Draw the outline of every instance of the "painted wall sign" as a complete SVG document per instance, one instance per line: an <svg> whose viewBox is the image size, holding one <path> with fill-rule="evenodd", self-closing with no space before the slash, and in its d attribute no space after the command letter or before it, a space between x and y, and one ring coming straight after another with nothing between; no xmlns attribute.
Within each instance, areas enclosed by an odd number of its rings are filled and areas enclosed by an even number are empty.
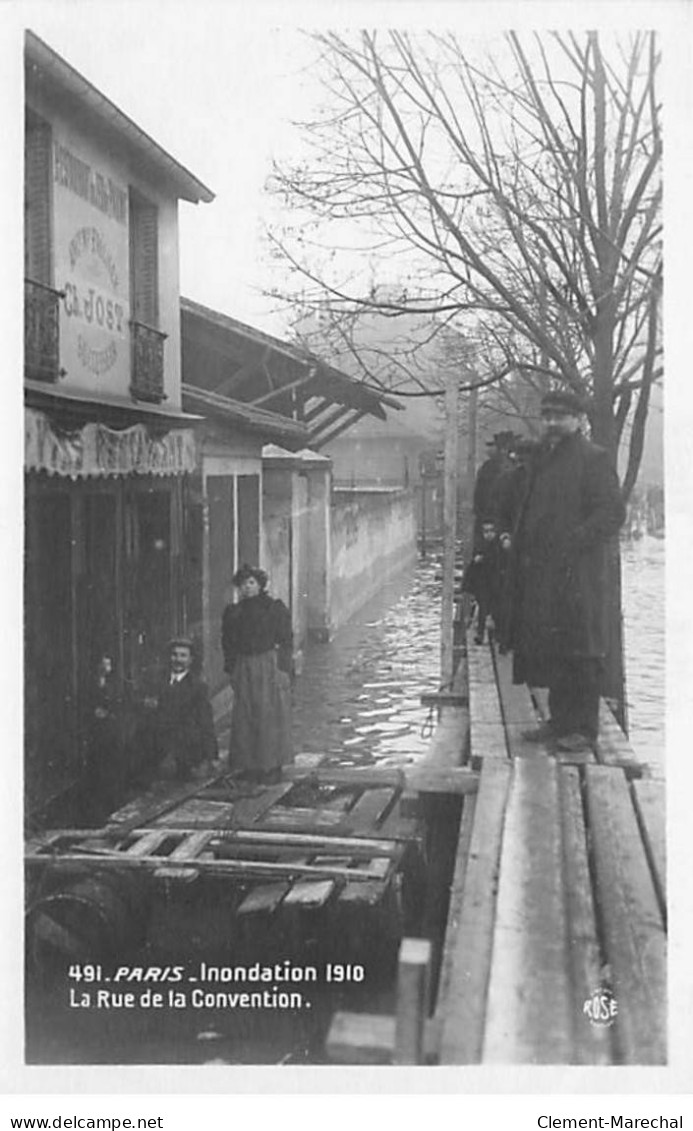
<svg viewBox="0 0 693 1131"><path fill-rule="evenodd" d="M66 371L64 385L128 396L130 380L128 189L119 178L117 170L80 140L55 136L53 160L56 286L64 292L61 310L61 365Z"/></svg>

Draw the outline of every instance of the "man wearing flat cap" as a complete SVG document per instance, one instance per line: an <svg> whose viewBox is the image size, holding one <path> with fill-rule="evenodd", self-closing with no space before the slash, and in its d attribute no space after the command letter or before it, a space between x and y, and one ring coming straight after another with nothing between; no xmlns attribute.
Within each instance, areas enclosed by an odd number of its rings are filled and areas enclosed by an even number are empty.
<svg viewBox="0 0 693 1131"><path fill-rule="evenodd" d="M560 750L574 752L592 749L597 739L602 667L607 648L606 545L626 518L617 475L607 452L586 439L579 430L583 404L573 392L560 390L546 394L540 403L544 435L532 457L511 540L508 643L513 652L513 682L549 688L549 720L535 731L525 732L525 740L554 742Z"/></svg>
<svg viewBox="0 0 693 1131"><path fill-rule="evenodd" d="M169 642L168 651L169 659L168 668L155 700L151 700L148 705L155 708L154 723L157 758L171 760L175 767L176 776L184 780L192 778L197 768L217 757L218 749L211 706L206 685L193 670L194 646L191 639L177 636Z"/></svg>

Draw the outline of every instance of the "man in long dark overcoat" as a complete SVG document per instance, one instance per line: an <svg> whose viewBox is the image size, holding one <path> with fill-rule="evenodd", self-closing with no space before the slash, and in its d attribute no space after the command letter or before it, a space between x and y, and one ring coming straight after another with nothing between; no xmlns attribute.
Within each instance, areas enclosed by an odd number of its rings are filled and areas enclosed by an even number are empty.
<svg viewBox="0 0 693 1131"><path fill-rule="evenodd" d="M490 450L488 458L481 465L476 476L473 495L474 527L472 541L474 551L483 550L482 526L484 521L496 521L499 500L498 493L499 486L504 478L512 469L513 465L508 453L514 437L512 432L495 433L493 440L487 442L487 446Z"/></svg>
<svg viewBox="0 0 693 1131"><path fill-rule="evenodd" d="M577 752L592 747L597 736L602 665L607 649L606 581L608 540L621 526L626 516L617 476L607 451L588 441L579 430L582 406L575 394L560 391L547 394L540 405L545 434L531 462L512 540L509 595L510 601L509 645L513 650L513 682L549 688L549 722L524 737L537 741L554 738L559 749Z"/></svg>

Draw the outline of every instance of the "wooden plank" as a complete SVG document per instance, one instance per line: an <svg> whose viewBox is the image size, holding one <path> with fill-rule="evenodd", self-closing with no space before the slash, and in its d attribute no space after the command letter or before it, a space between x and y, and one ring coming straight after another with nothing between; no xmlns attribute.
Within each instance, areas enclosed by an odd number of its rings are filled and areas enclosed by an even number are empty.
<svg viewBox="0 0 693 1131"><path fill-rule="evenodd" d="M313 809L294 807L278 807L272 809L256 819L253 826L262 829L282 829L303 830L308 833L317 830L329 828L344 828L346 819L343 813L325 809Z"/></svg>
<svg viewBox="0 0 693 1131"><path fill-rule="evenodd" d="M252 829L216 830L208 845L243 845L265 847L269 850L290 849L317 852L321 850L338 851L349 857L363 856L367 859L377 856L397 857L401 851L401 846L396 840L380 836L375 837L339 836L329 833L309 834L289 832L267 831ZM182 828L173 830L156 828L134 829L130 835L138 838L174 836L178 839L201 830ZM73 839L80 836L86 844L91 836L91 830L58 830L56 840L71 838L67 851L73 852L77 846ZM31 853L27 844L27 858L31 857L32 862L48 862L59 860L60 856L43 856ZM121 845L127 841L112 841L108 849L109 854L122 858Z"/></svg>
<svg viewBox="0 0 693 1131"><path fill-rule="evenodd" d="M666 851L665 790L664 781L644 778L632 782L631 786L636 811L652 874L654 885L665 925L667 918Z"/></svg>
<svg viewBox="0 0 693 1131"><path fill-rule="evenodd" d="M428 1013L432 954L432 948L429 940L420 938L404 938L400 946L398 964L394 1053L393 1063L401 1065L418 1065L424 1062L424 1025Z"/></svg>
<svg viewBox="0 0 693 1131"><path fill-rule="evenodd" d="M395 1016L347 1012L336 1012L332 1020L326 1043L326 1050L329 1060L337 1063L383 1065L392 1063L395 1035Z"/></svg>
<svg viewBox="0 0 693 1131"><path fill-rule="evenodd" d="M383 878L387 877L391 872L393 868L393 861L385 857L380 857L370 861L368 866L370 871L373 876L377 876Z"/></svg>
<svg viewBox="0 0 693 1131"><path fill-rule="evenodd" d="M383 1065L392 1063L395 1043L395 1016L339 1011L333 1017L327 1038L326 1049L329 1058L332 1062L353 1065L364 1064ZM432 1063L435 1058L435 1051L439 1042L439 1035L436 1023L429 1020L424 1024L424 1063Z"/></svg>
<svg viewBox="0 0 693 1131"><path fill-rule="evenodd" d="M49 848L61 839L67 836L83 836L88 834L83 830L48 830L33 836L25 842L25 851L34 855ZM90 835L94 836L97 835L97 830L90 830Z"/></svg>
<svg viewBox="0 0 693 1131"><path fill-rule="evenodd" d="M489 646L475 647L470 646L468 654L470 706L470 743L472 768L477 768L483 759L495 759L506 760L509 756L501 706L492 655Z"/></svg>
<svg viewBox="0 0 693 1131"><path fill-rule="evenodd" d="M500 701L495 683L495 674L491 672L490 677L494 683L470 683L470 712L472 720L479 723L496 723L502 720L502 715Z"/></svg>
<svg viewBox="0 0 693 1131"><path fill-rule="evenodd" d="M185 883L191 883L198 879L199 875L199 870L194 866L176 865L164 863L163 865L152 872L155 879L172 880L180 884Z"/></svg>
<svg viewBox="0 0 693 1131"><path fill-rule="evenodd" d="M278 801L290 793L294 783L290 781L284 781L268 788L258 795L241 799L233 805L232 823L233 827L249 826L253 824L271 808Z"/></svg>
<svg viewBox="0 0 693 1131"><path fill-rule="evenodd" d="M214 831L206 830L193 833L185 837L183 841L175 848L168 858L171 862L192 861L200 854L215 835Z"/></svg>
<svg viewBox="0 0 693 1131"><path fill-rule="evenodd" d="M458 834L453 875L450 891L445 934L443 943L435 1015L440 1019L446 1007L450 985L456 936L459 929L464 891L464 884L473 826L476 803L476 795L470 794L464 798Z"/></svg>
<svg viewBox="0 0 693 1131"><path fill-rule="evenodd" d="M607 703L602 698L600 702L599 725L599 734L597 746L597 758L600 763L610 766L621 767L636 776L640 776L646 769L646 764L639 760L630 745L626 736L619 726Z"/></svg>
<svg viewBox="0 0 693 1131"><path fill-rule="evenodd" d="M618 1005L618 1015L613 1028L621 1064L666 1064L666 944L665 931L653 882L624 773L617 768L596 765L586 767L589 832L594 852L598 914L602 923L608 962Z"/></svg>
<svg viewBox="0 0 693 1131"><path fill-rule="evenodd" d="M495 660L496 679L503 717L506 727L512 724L520 724L525 727L530 727L538 725L538 718L527 686L523 684L515 685L512 679L512 659L510 655L501 655L496 651Z"/></svg>
<svg viewBox="0 0 693 1131"><path fill-rule="evenodd" d="M469 744L469 709L460 707L444 707L441 711L424 763L427 767L444 769L461 767L468 758ZM410 770L405 767L405 774L409 783Z"/></svg>
<svg viewBox="0 0 693 1131"><path fill-rule="evenodd" d="M383 789L366 789L350 811L346 820L355 833L366 835L379 823L394 802L397 795L396 789L390 787Z"/></svg>
<svg viewBox="0 0 693 1131"><path fill-rule="evenodd" d="M401 847L396 841L382 837L355 837L334 835L330 833L309 834L253 829L248 830L220 831L211 843L215 846L227 844L234 846L240 844L277 849L290 849L317 852L321 850L340 853L350 857L363 857L367 859L378 856L394 857L399 855Z"/></svg>
<svg viewBox="0 0 693 1131"><path fill-rule="evenodd" d="M406 774L407 788L408 792L425 793L447 793L459 795L478 792L478 771L461 767L449 768L432 766L425 760L419 764L415 764L408 768Z"/></svg>
<svg viewBox="0 0 693 1131"><path fill-rule="evenodd" d="M472 636L468 629L466 640L467 644L466 649L467 679L469 684L484 684L495 683L495 673L492 650L489 644L479 646L473 643Z"/></svg>
<svg viewBox="0 0 693 1131"><path fill-rule="evenodd" d="M197 795L209 786L222 780L225 775L218 772L198 782L184 785L176 785L169 782L156 784L145 793L111 815L105 827L105 831L122 835L139 826L150 824L158 817L188 799Z"/></svg>
<svg viewBox="0 0 693 1131"><path fill-rule="evenodd" d="M157 824L171 828L175 828L179 826L207 828L222 828L230 826L233 819L234 805L230 802L223 802L197 799L193 798L174 808L157 819Z"/></svg>
<svg viewBox="0 0 693 1131"><path fill-rule="evenodd" d="M212 860L205 858L195 860L195 867L203 874L222 878L263 876L280 878L286 876L306 875L316 879L334 878L350 880L367 880L381 878L382 866L375 860L370 867L367 863L358 866L344 867L305 865L260 860L224 859L216 858ZM132 857L119 852L108 856L98 856L99 868L108 869L149 870L162 867L162 857ZM85 858L82 854L70 852L52 860L54 868L68 868L76 863L84 866ZM46 864L45 857L26 857L26 864Z"/></svg>
<svg viewBox="0 0 693 1131"><path fill-rule="evenodd" d="M159 830L155 830L143 834L135 843L125 850L127 855L132 856L150 856L171 835L168 829Z"/></svg>
<svg viewBox="0 0 693 1131"><path fill-rule="evenodd" d="M505 818L483 1049L483 1063L530 1064L571 1064L574 1059L572 1040L572 1000L570 986L570 968L561 864L562 849L556 764L545 755L537 754L533 759L516 760Z"/></svg>
<svg viewBox="0 0 693 1131"><path fill-rule="evenodd" d="M371 881L351 883L347 882L339 895L339 904L352 905L356 904L361 906L376 907L384 897L388 889L388 880L373 880Z"/></svg>
<svg viewBox="0 0 693 1131"><path fill-rule="evenodd" d="M459 766L455 767L448 767L441 764L433 764L426 758L421 762L407 767L405 771L406 791L421 793L450 793L459 795L476 792L478 788L478 773L474 770Z"/></svg>
<svg viewBox="0 0 693 1131"><path fill-rule="evenodd" d="M290 889L292 884L288 881L283 882L262 884L252 889L244 898L237 910L237 915L270 914L276 910L285 895Z"/></svg>
<svg viewBox="0 0 693 1131"><path fill-rule="evenodd" d="M494 760L484 761L481 771L475 817L465 878L465 890L457 932L451 952L451 967L448 993L442 1022L440 1064L461 1064L478 1063L481 1056L485 1010L495 912L496 893L504 816L510 777L510 763Z"/></svg>
<svg viewBox="0 0 693 1131"><path fill-rule="evenodd" d="M423 827L421 822L417 817L408 815L404 812L403 795L400 795L395 804L383 821L378 831L378 835L394 840L419 841L423 838Z"/></svg>
<svg viewBox="0 0 693 1131"><path fill-rule="evenodd" d="M302 881L294 883L290 890L284 897L283 906L300 907L307 910L320 908L326 904L336 889L336 885L334 879L324 881Z"/></svg>
<svg viewBox="0 0 693 1131"><path fill-rule="evenodd" d="M325 769L319 768L312 772L307 773L298 767L288 766L283 770L283 777L290 783L302 782L307 784L345 786L351 785L363 788L370 787L403 787L404 783L403 772L399 769L371 767L357 768L331 768Z"/></svg>
<svg viewBox="0 0 693 1131"><path fill-rule="evenodd" d="M605 1065L613 1062L610 1029L592 1024L584 1012L584 1004L601 984L601 959L588 859L587 838L581 794L579 771L576 767L560 768L558 776L562 839L562 856L571 975L573 1011L573 1036L577 1063L592 1065Z"/></svg>

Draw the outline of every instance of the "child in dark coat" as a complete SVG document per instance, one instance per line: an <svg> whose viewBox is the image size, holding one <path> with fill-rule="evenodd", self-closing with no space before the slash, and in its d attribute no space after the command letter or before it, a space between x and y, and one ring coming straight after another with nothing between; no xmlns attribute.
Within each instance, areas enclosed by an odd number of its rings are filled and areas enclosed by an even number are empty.
<svg viewBox="0 0 693 1131"><path fill-rule="evenodd" d="M481 542L465 570L462 581L462 590L472 595L477 605L477 623L475 643L483 644L487 617L490 613L494 621L498 615L498 607L500 598L504 560L504 552L497 537L496 526L493 521L483 520L481 528Z"/></svg>

